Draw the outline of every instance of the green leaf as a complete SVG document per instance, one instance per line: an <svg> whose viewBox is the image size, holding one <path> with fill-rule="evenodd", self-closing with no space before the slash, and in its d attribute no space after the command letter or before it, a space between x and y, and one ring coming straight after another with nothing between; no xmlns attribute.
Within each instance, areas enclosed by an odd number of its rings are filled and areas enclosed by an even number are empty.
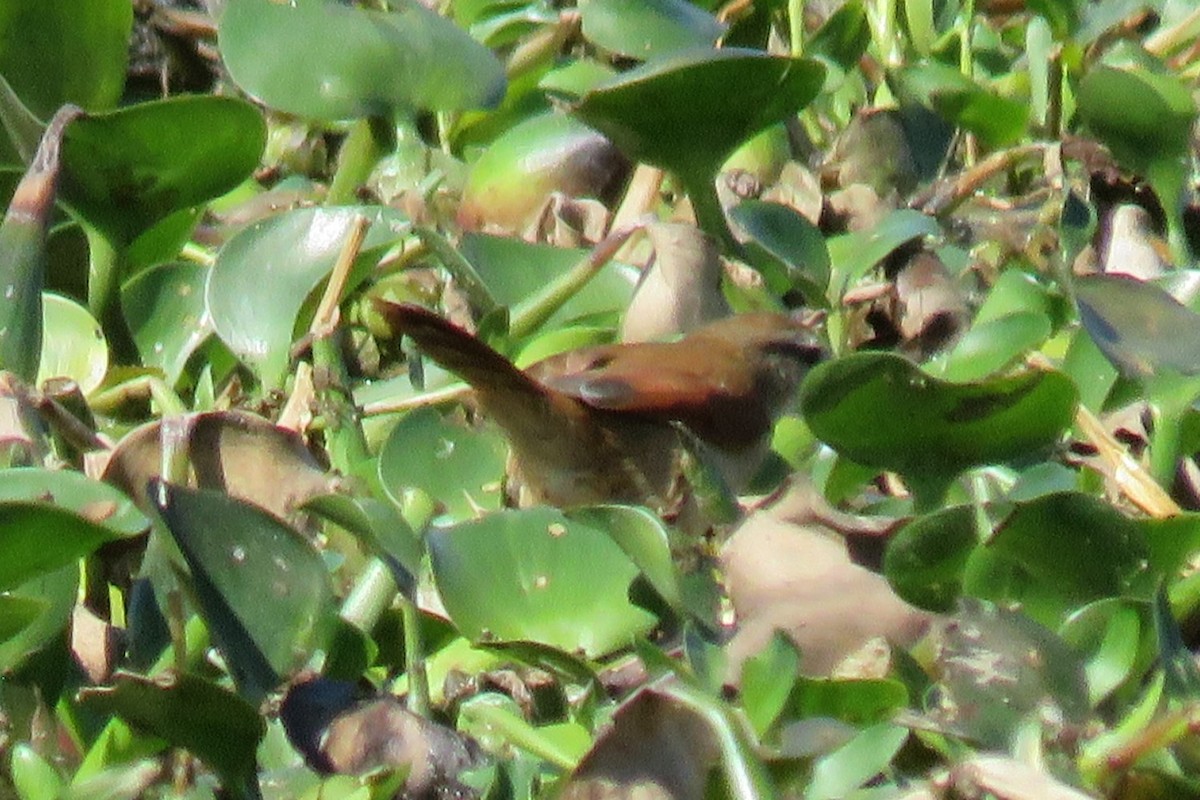
<svg viewBox="0 0 1200 800"><path fill-rule="evenodd" d="M240 87L274 109L305 117L326 120L340 120L372 116L389 117L394 113L414 110L451 111L493 106L504 96L505 82L503 67L493 54L452 23L415 0L392 0L389 12L379 12L321 0L311 0L282 4L264 0L229 0L220 19L218 44L225 64ZM263 47L266 36L272 46Z"/></svg>
<svg viewBox="0 0 1200 800"><path fill-rule="evenodd" d="M21 607L29 609L36 605L39 609L36 618L5 640L0 640L0 673L6 674L19 667L33 654L44 648L62 632L70 620L78 598L80 568L77 563L71 563L56 570L43 574L4 593L11 611L18 616L25 614Z"/></svg>
<svg viewBox="0 0 1200 800"><path fill-rule="evenodd" d="M108 370L109 363L107 342L99 324L86 308L73 300L54 294L43 294L43 329L42 346L38 372L38 385L51 378L66 377L75 381L85 395L95 390L102 382Z"/></svg>
<svg viewBox="0 0 1200 800"><path fill-rule="evenodd" d="M174 212L203 203L236 187L257 167L267 134L260 110L239 99L212 96L183 96L131 106L79 119L68 128L62 146L63 172L61 194L63 201L116 246L126 246L145 231Z"/></svg>
<svg viewBox="0 0 1200 800"><path fill-rule="evenodd" d="M353 288L386 248L408 231L408 222L400 213L383 206L369 207L301 208L272 216L245 228L226 243L209 273L205 300L215 330L224 343L255 372L267 388L278 388L283 382L291 356L290 350L298 316L307 299L329 274L357 217L365 216L370 222L349 288Z"/></svg>
<svg viewBox="0 0 1200 800"><path fill-rule="evenodd" d="M819 229L792 208L776 203L747 199L732 209L729 217L752 238L747 247L753 263L764 275L769 289L780 296L792 289L800 289L809 306L822 307L827 305L826 293L829 281L830 259L824 238Z"/></svg>
<svg viewBox="0 0 1200 800"><path fill-rule="evenodd" d="M13 468L0 470L0 501L20 501L52 505L86 518L93 523L110 530L115 538L135 536L148 530L150 523L129 497L109 484L90 478L79 472L33 468Z"/></svg>
<svg viewBox="0 0 1200 800"><path fill-rule="evenodd" d="M1026 104L999 95L981 86L954 68L937 62L923 62L904 67L895 74L896 93L904 102L916 102L934 111L947 120L977 135L990 147L1000 147L1014 143L1025 133L1028 120L1028 109Z"/></svg>
<svg viewBox="0 0 1200 800"><path fill-rule="evenodd" d="M20 501L0 502L0 549L6 556L0 560L0 591L7 590L63 567L92 552L102 544L122 537L118 533L70 511L43 503Z"/></svg>
<svg viewBox="0 0 1200 800"><path fill-rule="evenodd" d="M13 747L11 753L11 763L12 783L20 800L59 800L65 787L62 777L51 763L45 759L28 743L18 742Z"/></svg>
<svg viewBox="0 0 1200 800"><path fill-rule="evenodd" d="M1101 500L1079 493L1070 492L1046 495L1019 505L998 527L985 548L1018 566L1029 578L1019 595L987 597L998 602L1025 602L1044 609L1071 609L1096 599L1119 596L1149 599L1159 573L1150 567L1147 550L1137 525ZM1046 619L1047 623L1057 624L1057 619Z"/></svg>
<svg viewBox="0 0 1200 800"><path fill-rule="evenodd" d="M193 675L170 672L150 677L123 672L113 675L112 686L84 689L79 696L84 706L100 713L118 715L138 729L162 738L174 746L184 748L203 761L222 777L226 790L238 795L255 776L257 745L266 732L266 726L256 707L229 691L206 679Z"/></svg>
<svg viewBox="0 0 1200 800"><path fill-rule="evenodd" d="M127 0L6 0L0 7L0 72L29 108L43 119L48 118L68 102L93 111L109 109L116 104L123 90L133 15L132 4Z"/></svg>
<svg viewBox="0 0 1200 800"><path fill-rule="evenodd" d="M1072 382L1057 372L1030 372L977 383L949 384L930 377L905 359L891 354L858 353L816 366L801 386L800 405L812 433L851 460L921 479L954 476L970 466L1000 462L1030 456L1055 444L1071 422L1077 398Z"/></svg>
<svg viewBox="0 0 1200 800"><path fill-rule="evenodd" d="M1025 356L1047 340L1052 332L1050 320L1045 314L1032 312L1020 312L981 322L977 320L956 342L950 351L927 367L930 373L947 380L959 382L978 380L1000 373L1024 360Z"/></svg>
<svg viewBox="0 0 1200 800"><path fill-rule="evenodd" d="M871 32L868 19L861 0L851 0L842 4L817 30L806 44L805 51L810 55L827 59L847 71L854 68L870 43Z"/></svg>
<svg viewBox="0 0 1200 800"><path fill-rule="evenodd" d="M882 722L862 731L849 742L828 755L818 760L814 766L812 779L804 795L805 800L837 800L850 794L877 774L887 770L890 762L908 738L908 729L892 723Z"/></svg>
<svg viewBox="0 0 1200 800"><path fill-rule="evenodd" d="M466 637L506 640L531 640L595 658L626 646L653 626L656 618L631 603L628 597L629 587L639 570L603 529L554 509L541 507L518 511L503 511L447 528L433 528L428 535L428 545L437 589L454 624Z"/></svg>
<svg viewBox="0 0 1200 800"><path fill-rule="evenodd" d="M414 489L422 491L438 504L442 513L453 520L468 520L480 511L500 509L503 499L502 490L506 447L503 439L491 431L476 431L445 421L435 409L427 408L406 415L393 429L380 451L378 462L379 479L389 498L402 510L407 504L406 493Z"/></svg>
<svg viewBox="0 0 1200 800"><path fill-rule="evenodd" d="M781 631L776 630L766 645L757 653L742 664L739 684L742 705L748 719L760 739L764 737L784 710L799 673L801 655L792 641Z"/></svg>
<svg viewBox="0 0 1200 800"><path fill-rule="evenodd" d="M726 49L689 51L620 75L617 79L586 93L572 110L579 118L607 135L628 157L677 172L688 182L710 179L737 146L762 129L791 117L815 98L823 83L824 67L812 60L771 56L758 50Z"/></svg>
<svg viewBox="0 0 1200 800"><path fill-rule="evenodd" d="M1123 165L1138 173L1149 174L1152 162L1177 159L1188 152L1191 130L1196 118L1197 109L1190 90L1178 77L1168 74L1155 74L1140 68L1122 69L1102 65L1090 69L1080 83L1076 97L1079 113L1085 123L1112 152Z"/></svg>
<svg viewBox="0 0 1200 800"><path fill-rule="evenodd" d="M974 508L967 506L956 506L918 517L900 529L889 541L885 556L883 571L896 592L906 601L920 607L935 611L946 611L953 607L962 590L963 574L969 557L978 544Z"/></svg>
<svg viewBox="0 0 1200 800"><path fill-rule="evenodd" d="M915 209L899 209L891 213L870 229L831 238L827 243L834 278L831 287L839 296L898 247L917 238L940 235L941 231L935 219Z"/></svg>
<svg viewBox="0 0 1200 800"><path fill-rule="evenodd" d="M170 386L178 382L190 357L214 331L212 321L205 306L205 286L210 269L194 263L173 262L161 264L140 272L123 286L121 292L121 305L143 365L162 369Z"/></svg>
<svg viewBox="0 0 1200 800"><path fill-rule="evenodd" d="M584 37L599 47L627 57L642 60L653 60L679 51L697 47L712 47L727 28L712 15L685 0L580 0L579 9Z"/></svg>
<svg viewBox="0 0 1200 800"><path fill-rule="evenodd" d="M674 609L682 610L684 601L679 570L673 559L665 527L658 517L644 508L615 505L605 505L573 509L567 514L572 520L607 532L630 560L636 565L657 593Z"/></svg>
<svg viewBox="0 0 1200 800"><path fill-rule="evenodd" d="M1200 317L1157 286L1123 275L1092 275L1075 279L1075 288L1081 321L1095 343L1114 365L1127 375L1144 378L1151 377L1164 367L1189 375L1200 375Z"/></svg>
<svg viewBox="0 0 1200 800"><path fill-rule="evenodd" d="M332 631L335 609L332 585L323 559L299 533L258 507L219 492L174 486L155 479L149 494L191 570L196 599L202 615L220 647L241 694L255 703L324 645Z"/></svg>

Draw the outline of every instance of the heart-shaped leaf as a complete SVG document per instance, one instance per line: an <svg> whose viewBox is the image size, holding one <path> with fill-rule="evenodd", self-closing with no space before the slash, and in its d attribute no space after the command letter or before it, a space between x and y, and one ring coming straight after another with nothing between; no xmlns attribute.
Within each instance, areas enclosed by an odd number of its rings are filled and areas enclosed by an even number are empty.
<svg viewBox="0 0 1200 800"><path fill-rule="evenodd" d="M179 379L190 356L214 332L212 322L205 306L205 287L209 270L201 265L182 262L163 263L139 273L122 287L121 303L125 318L141 357L142 364L159 368L165 373L168 383L174 385Z"/></svg>
<svg viewBox="0 0 1200 800"><path fill-rule="evenodd" d="M504 94L504 69L495 56L454 24L415 0L394 0L385 13L322 0L305 0L282 4L266 0L228 0L219 25L219 45L223 59L235 81L250 94L280 111L323 120L341 120L413 110L451 111L495 105Z"/></svg>
<svg viewBox="0 0 1200 800"><path fill-rule="evenodd" d="M100 385L106 375L109 363L107 343L100 326L87 309L73 300L57 295L43 294L43 327L42 348L38 374L38 382L57 377L69 377L77 383L84 394L90 393Z"/></svg>
<svg viewBox="0 0 1200 800"><path fill-rule="evenodd" d="M820 230L792 208L776 203L748 200L741 203L731 211L730 216L751 238L749 250L755 264L763 274L772 292L781 295L792 289L801 290L808 304L819 307L827 304L826 292L829 280L830 257Z"/></svg>

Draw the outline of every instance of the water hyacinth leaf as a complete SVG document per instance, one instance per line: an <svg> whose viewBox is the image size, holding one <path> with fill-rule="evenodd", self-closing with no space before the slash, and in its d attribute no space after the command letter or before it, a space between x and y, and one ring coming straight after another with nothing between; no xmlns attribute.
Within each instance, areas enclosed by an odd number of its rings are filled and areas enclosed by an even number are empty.
<svg viewBox="0 0 1200 800"><path fill-rule="evenodd" d="M116 245L126 246L156 223L179 210L193 207L231 190L248 177L258 165L267 134L261 112L247 102L230 97L182 96L144 103L79 119L70 126L61 147L64 167L61 194L63 201Z"/></svg>
<svg viewBox="0 0 1200 800"><path fill-rule="evenodd" d="M1151 628L1150 612L1143 603L1115 598L1106 598L1089 604L1071 614L1059 630L1065 642L1087 659L1084 666L1090 702L1093 706L1099 703L1128 679L1139 663L1144 666L1150 655L1148 632Z"/></svg>
<svg viewBox="0 0 1200 800"><path fill-rule="evenodd" d="M801 290L809 306L823 307L827 305L826 293L829 280L830 259L824 238L818 228L790 207L775 203L752 200L745 200L730 211L731 220L751 237L747 247L753 263L765 277L768 287L773 293L781 295L792 289Z"/></svg>
<svg viewBox="0 0 1200 800"><path fill-rule="evenodd" d="M378 207L301 208L272 216L240 231L223 246L207 278L206 303L216 333L235 355L250 367L267 387L278 387L285 377L298 316L306 300L329 274L357 217L364 216L371 222L347 288L352 288L385 250L410 229L407 219L397 211Z"/></svg>
<svg viewBox="0 0 1200 800"><path fill-rule="evenodd" d="M1189 88L1177 76L1153 73L1140 68L1122 69L1101 65L1087 71L1080 83L1077 95L1079 112L1085 123L1112 152L1123 165L1139 173L1148 174L1154 161L1178 159L1188 151L1191 132L1197 110Z"/></svg>
<svg viewBox="0 0 1200 800"><path fill-rule="evenodd" d="M92 552L102 544L122 537L120 533L63 508L43 503L23 501L0 502L0 548L6 555L0 562L0 591L7 590L69 564Z"/></svg>
<svg viewBox="0 0 1200 800"><path fill-rule="evenodd" d="M621 549L639 568L646 579L660 596L673 608L680 609L683 603L683 596L678 568L673 561L666 530L658 517L644 508L614 505L605 505L574 509L569 513L573 520L608 532Z"/></svg>
<svg viewBox="0 0 1200 800"><path fill-rule="evenodd" d="M253 779L256 766L255 749L267 730L257 708L228 690L204 678L194 675L169 672L149 677L118 671L110 686L84 689L80 694L81 704L100 713L117 715L139 730L159 737L199 758L221 776L227 790L236 795L241 793L245 783Z"/></svg>
<svg viewBox="0 0 1200 800"><path fill-rule="evenodd" d="M727 28L710 13L685 0L582 0L579 5L583 35L592 43L606 50L634 59L651 60L686 49L713 46Z"/></svg>
<svg viewBox="0 0 1200 800"><path fill-rule="evenodd" d="M1083 494L1069 492L1046 495L1019 505L998 527L984 547L1017 567L1030 579L1023 582L1019 596L988 597L999 602L1026 602L1041 608L1073 608L1097 599L1119 596L1149 599L1160 573L1150 567L1149 552L1143 541L1139 525L1100 500Z"/></svg>
<svg viewBox="0 0 1200 800"><path fill-rule="evenodd" d="M33 468L13 468L0 470L0 501L20 501L50 504L74 513L98 525L109 529L118 537L135 536L148 530L150 523L130 498L109 484L90 478L79 472Z"/></svg>
<svg viewBox="0 0 1200 800"><path fill-rule="evenodd" d="M831 287L839 295L897 248L912 240L942 234L937 221L928 215L914 209L900 209L891 213L876 225L867 230L847 234L829 239L827 245L834 279Z"/></svg>
<svg viewBox="0 0 1200 800"><path fill-rule="evenodd" d="M101 384L107 372L109 363L107 342L99 324L86 308L69 298L47 293L43 295L43 328L42 347L38 373L38 384L50 378L67 377L75 381L84 394L89 394Z"/></svg>
<svg viewBox="0 0 1200 800"><path fill-rule="evenodd" d="M747 717L759 738L766 734L785 708L794 683L799 675L800 655L794 643L783 632L775 631L765 647L742 664L739 682L740 696Z"/></svg>
<svg viewBox="0 0 1200 800"><path fill-rule="evenodd" d="M979 85L957 69L937 62L923 62L904 67L894 75L897 95L905 102L915 102L934 111L947 120L977 135L989 146L999 147L1014 143L1023 135L1027 126L1028 109L1025 104L999 95Z"/></svg>
<svg viewBox="0 0 1200 800"><path fill-rule="evenodd" d="M476 234L465 234L460 245L461 253L474 265L487 288L499 304L511 308L532 297L590 255L588 250L562 248L526 242L519 239ZM629 305L640 272L625 264L609 262L586 285L567 300L546 322L543 327L553 328L579 318L607 314L617 315Z"/></svg>
<svg viewBox="0 0 1200 800"><path fill-rule="evenodd" d="M505 510L447 528L434 527L427 536L431 562L439 593L455 626L467 637L534 641L596 658L625 646L655 625L655 617L631 603L628 596L630 585L640 571L604 530L548 506L522 510Z"/></svg>
<svg viewBox="0 0 1200 800"><path fill-rule="evenodd" d="M389 2L390 11L383 12L318 0L282 4L264 0L229 0L220 19L218 44L225 64L240 87L272 108L304 117L325 120L342 120L414 110L453 111L492 106L502 98L505 88L504 68L492 53L451 22L415 0ZM263 36L270 36L271 48L263 48Z"/></svg>
<svg viewBox="0 0 1200 800"><path fill-rule="evenodd" d="M0 595L0 643L8 641L27 628L41 615L47 611L49 603L37 598L17 596L5 593Z"/></svg>
<svg viewBox="0 0 1200 800"><path fill-rule="evenodd" d="M824 67L809 59L770 56L762 51L726 48L718 50L693 50L635 69L583 95L572 110L580 119L605 134L630 158L677 172L686 181L708 180L737 146L762 129L790 117L813 100L824 82Z"/></svg>
<svg viewBox="0 0 1200 800"><path fill-rule="evenodd" d="M473 431L445 420L434 409L422 409L406 416L395 426L381 449L378 461L378 478L391 500L400 508L407 507L406 493L415 489L427 494L451 520L468 520L479 512L501 508L503 498L502 489L506 448L504 440L492 431Z"/></svg>
<svg viewBox="0 0 1200 800"><path fill-rule="evenodd" d="M879 773L888 770L890 762L907 739L909 732L906 727L884 722L865 729L844 745L816 762L813 769L813 776L804 796L809 800L834 800L845 797Z"/></svg>
<svg viewBox="0 0 1200 800"><path fill-rule="evenodd" d="M42 293L45 282L47 236L53 215L61 168L60 151L65 131L80 118L79 108L65 107L55 117L44 133L29 168L18 184L0 227L0 370L10 371L26 382L35 381L42 347L43 323Z"/></svg>
<svg viewBox="0 0 1200 800"><path fill-rule="evenodd" d="M1114 365L1128 376L1148 378L1164 367L1189 375L1200 375L1200 317L1157 286L1121 275L1093 275L1075 279L1075 290L1081 321L1095 343Z"/></svg>
<svg viewBox="0 0 1200 800"><path fill-rule="evenodd" d="M50 118L62 105L70 103L95 112L110 108L120 99L124 84L133 14L132 4L127 0L8 0L0 6L0 72L28 107L43 119Z"/></svg>
<svg viewBox="0 0 1200 800"><path fill-rule="evenodd" d="M850 0L839 7L812 36L806 44L806 52L813 56L829 60L844 70L852 70L869 45L871 32L863 4L860 0Z"/></svg>
<svg viewBox="0 0 1200 800"><path fill-rule="evenodd" d="M945 611L951 608L961 593L963 573L969 557L979 543L973 507L957 506L919 517L901 528L888 543L882 571L894 589L907 602L932 611Z"/></svg>
<svg viewBox="0 0 1200 800"><path fill-rule="evenodd" d="M70 563L65 566L39 576L5 592L4 596L14 603L36 604L40 609L38 615L27 625L5 641L0 641L0 674L7 673L20 666L32 654L42 649L63 631L70 619L78 598L80 568L77 563Z"/></svg>
<svg viewBox="0 0 1200 800"><path fill-rule="evenodd" d="M189 489L155 480L151 484L150 496L190 568L196 601L226 660L241 694L256 703L285 677L305 663L314 651L324 646L333 628L335 605L330 577L321 557L299 533L260 508L217 491Z"/></svg>
<svg viewBox="0 0 1200 800"><path fill-rule="evenodd" d="M612 198L621 188L628 173L628 161L605 137L573 117L551 111L523 120L495 139L471 166L456 219L467 230L505 230L518 234L537 221L537 215L544 211L552 195L557 192L569 197Z"/></svg>
<svg viewBox="0 0 1200 800"><path fill-rule="evenodd" d="M344 528L385 559L400 590L410 593L416 589L416 577L419 573L423 551L421 538L409 525L394 504L368 497L355 497L344 494L327 494L314 497L305 503L304 509L314 512Z"/></svg>
<svg viewBox="0 0 1200 800"><path fill-rule="evenodd" d="M1052 333L1051 322L1045 314L1033 312L1018 312L972 325L958 340L951 351L928 366L930 373L949 381L963 382L982 379L1001 372L1023 360L1024 356L1042 344Z"/></svg>
<svg viewBox="0 0 1200 800"><path fill-rule="evenodd" d="M812 433L851 460L918 478L951 477L971 466L1008 461L1033 454L1056 443L1071 422L1077 398L1072 381L1057 372L1029 372L976 383L952 384L934 379L903 358L892 354L859 353L821 364L812 370L801 387L800 406Z"/></svg>
<svg viewBox="0 0 1200 800"><path fill-rule="evenodd" d="M215 331L205 305L205 287L209 270L200 264L171 261L140 272L121 288L121 303L125 319L144 365L160 368L171 386L178 381L190 356Z"/></svg>

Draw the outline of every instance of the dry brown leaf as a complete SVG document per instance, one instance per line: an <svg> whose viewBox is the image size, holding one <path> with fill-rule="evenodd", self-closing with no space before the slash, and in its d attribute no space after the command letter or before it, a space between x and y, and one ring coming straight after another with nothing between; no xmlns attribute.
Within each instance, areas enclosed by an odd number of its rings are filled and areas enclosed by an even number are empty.
<svg viewBox="0 0 1200 800"><path fill-rule="evenodd" d="M802 670L809 675L828 675L839 663L878 637L905 647L922 637L936 617L902 602L883 577L853 562L846 543L823 519L826 513L813 487L798 480L778 502L751 515L737 529L721 553L729 594L739 621L739 629L728 646L731 680L736 681L742 663L763 648L777 629L787 634L802 652Z"/></svg>

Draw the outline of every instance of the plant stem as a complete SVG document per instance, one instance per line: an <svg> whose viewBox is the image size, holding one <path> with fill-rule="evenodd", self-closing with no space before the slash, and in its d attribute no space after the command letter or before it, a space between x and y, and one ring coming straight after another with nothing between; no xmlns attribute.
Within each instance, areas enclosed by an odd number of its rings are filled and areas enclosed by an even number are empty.
<svg viewBox="0 0 1200 800"><path fill-rule="evenodd" d="M326 203L331 206L352 204L356 201L358 188L365 184L378 160L395 147L395 133L389 121L380 117L368 117L355 122L339 150L337 167L328 191Z"/></svg>

